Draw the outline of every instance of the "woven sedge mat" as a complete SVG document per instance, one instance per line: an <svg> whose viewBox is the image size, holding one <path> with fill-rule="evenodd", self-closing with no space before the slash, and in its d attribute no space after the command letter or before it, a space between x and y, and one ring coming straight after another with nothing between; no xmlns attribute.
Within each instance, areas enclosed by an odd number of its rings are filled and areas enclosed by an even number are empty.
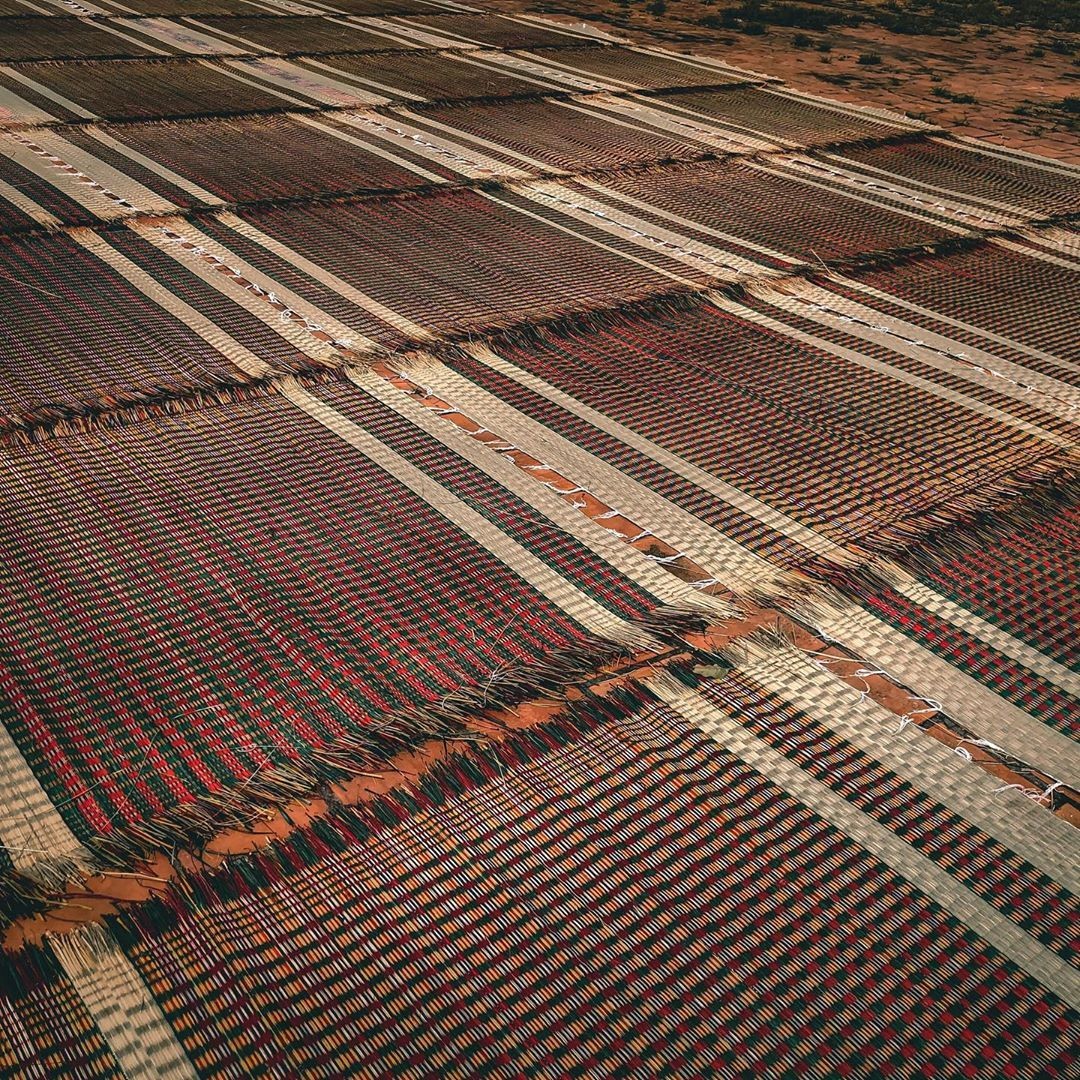
<svg viewBox="0 0 1080 1080"><path fill-rule="evenodd" d="M953 235L933 221L911 217L883 206L853 200L840 189L829 189L765 171L757 166L733 160L712 162L696 162L602 178L600 190L570 180L565 187L604 199L605 188L635 200L634 211L648 219L650 206L665 214L677 215L679 230L698 240L768 265L844 261L873 253L937 243ZM619 199L611 199L613 207L620 207ZM768 252L758 251L753 245L763 246Z"/></svg>
<svg viewBox="0 0 1080 1080"><path fill-rule="evenodd" d="M1046 441L1048 446L1080 446L1080 392L1058 380L1052 380L1030 363L1018 363L1018 357L974 354L957 330L927 343L922 325L909 312L902 312L888 296L858 294L850 288L850 277L846 286L834 286L829 292L808 285L806 295L798 296L801 286L789 281L780 283L774 292L767 283L739 292L738 304L782 325L786 331L811 335L827 348L851 349L871 363L888 365L897 380L935 385L937 395L959 395L970 409L994 416L997 421ZM859 306L855 306L836 296L837 291ZM931 328L938 332L951 329L943 324Z"/></svg>
<svg viewBox="0 0 1080 1080"><path fill-rule="evenodd" d="M103 126L100 130L111 139L208 190L214 197L231 203L398 189L428 185L433 180L362 144L363 133L329 115L319 118L317 128L297 117L272 115L268 116L209 118ZM180 205L198 205L204 200L104 145L92 133L75 130L64 135L71 142ZM457 180L457 174L435 162L423 162L428 174Z"/></svg>
<svg viewBox="0 0 1080 1080"><path fill-rule="evenodd" d="M844 150L842 161L869 167L887 175L889 179L903 183L911 182L941 191L951 191L980 200L1019 207L1039 217L1080 212L1080 173L1033 160L1010 157L1003 153L984 152L980 147L931 139L922 143L887 144Z"/></svg>
<svg viewBox="0 0 1080 1080"><path fill-rule="evenodd" d="M533 95L545 91L549 87L496 66L502 55L497 51L481 50L443 51L413 50L406 53L397 52L363 55L322 55L317 59L321 70L330 69L350 76L392 99L415 100L417 96L440 101L461 98L483 98ZM301 56L291 61L301 66L308 66Z"/></svg>
<svg viewBox="0 0 1080 1080"><path fill-rule="evenodd" d="M247 0L134 0L123 4L123 15L132 12L140 15L167 16L201 16L213 14L250 14L252 9ZM111 0L105 0L101 7L112 9Z"/></svg>
<svg viewBox="0 0 1080 1080"><path fill-rule="evenodd" d="M109 1076L149 1058L160 1076L226 1076L272 1067L287 1074L420 1076L432 1074L701 1076L705 1072L780 1072L820 1077L960 1075L1064 1077L1072 1062L1071 1013L1054 995L866 847L878 833L858 815L835 826L753 767L745 749L725 750L641 689L583 702L557 720L433 769L423 781L362 810L345 811L275 846L67 940L10 959L4 1061L14 1070L65 1055L91 1076Z"/></svg>
<svg viewBox="0 0 1080 1080"><path fill-rule="evenodd" d="M689 56L670 56L615 46L600 47L565 47L557 50L540 48L521 51L520 56L534 62L595 77L615 85L652 89L680 87L699 87L743 83L752 78L748 73L725 69Z"/></svg>
<svg viewBox="0 0 1080 1080"><path fill-rule="evenodd" d="M855 580L848 585L868 609L1043 722L1075 738L1079 734L1080 700L1049 676L1004 653L980 631L980 623L989 623L1069 671L1080 670L1075 631L1080 611L1077 503L1080 498L1075 480L1037 490L1006 509L980 515L965 527L947 530L899 555L897 562L938 595L959 605L950 616L934 611L888 586Z"/></svg>
<svg viewBox="0 0 1080 1080"><path fill-rule="evenodd" d="M0 233L34 231L62 222L88 226L98 220L96 215L73 198L4 153L8 146L0 141Z"/></svg>
<svg viewBox="0 0 1080 1080"><path fill-rule="evenodd" d="M313 15L299 15L284 12L277 16L205 16L198 21L212 32L219 29L227 41L235 37L242 39L240 44L250 43L277 53L364 52L417 47L381 34L367 32L360 24Z"/></svg>
<svg viewBox="0 0 1080 1080"><path fill-rule="evenodd" d="M7 346L0 364L0 431L28 424L63 420L128 404L148 404L252 381L259 373L272 370L283 373L312 367L312 360L269 326L132 233L120 230L104 234L44 234L0 240L0 330Z"/></svg>
<svg viewBox="0 0 1080 1080"><path fill-rule="evenodd" d="M675 472L666 454L783 512L792 523L811 529L856 555L906 548L921 535L966 512L969 502L1046 470L1060 452L1031 436L880 372L874 371L707 304L669 304L651 313L561 323L539 333L494 340L493 352L512 367L466 355L447 355L446 364L487 389L764 554L781 557L773 546L776 526L738 516L738 499L725 499L690 471ZM804 548L803 566L814 556Z"/></svg>
<svg viewBox="0 0 1080 1080"><path fill-rule="evenodd" d="M200 114L242 113L254 110L279 109L284 105L281 96L230 76L196 59L169 58L156 60L71 61L19 64L13 69L96 116L109 119L154 118ZM87 119L83 115L0 71L0 85L61 121Z"/></svg>
<svg viewBox="0 0 1080 1080"><path fill-rule="evenodd" d="M671 99L670 104L685 113L694 114L730 125L735 129L779 137L802 146L820 146L866 139L894 137L912 129L908 125L891 122L871 112L855 112L780 90L750 87L723 88L682 94Z"/></svg>
<svg viewBox="0 0 1080 1080"><path fill-rule="evenodd" d="M699 157L712 149L691 139L628 126L625 117L609 118L598 112L557 102L541 100L443 106L413 106L406 115L417 118L422 126L427 120L465 134L479 137L494 145L484 147L486 151L530 172L541 173L555 169L576 172ZM505 147L508 153L500 153L499 147ZM519 154L532 160L523 162Z"/></svg>
<svg viewBox="0 0 1080 1080"><path fill-rule="evenodd" d="M439 12L388 18L387 22L427 33L461 39L501 48L560 47L604 47L597 41L569 30L554 29L520 20L482 12Z"/></svg>
<svg viewBox="0 0 1080 1080"><path fill-rule="evenodd" d="M772 655L750 656L735 670L707 676L683 675L707 700L731 715L748 731L944 869L954 879L1069 963L1077 962L1075 875L1069 865L1077 844L1071 825L1036 830L1046 811L995 795L995 780L961 765L957 755L943 746L928 746L924 734L898 728L889 714L831 676L828 665L781 647Z"/></svg>
<svg viewBox="0 0 1080 1080"><path fill-rule="evenodd" d="M671 288L671 282L661 274L550 227L472 191L455 191L427 196L269 210L241 208L236 212L244 221L337 276L398 314L434 333L462 332L554 315L568 309L605 305ZM367 312L309 279L303 281L286 259L210 220L202 225L208 234L348 324L363 327L373 319ZM388 343L402 340L390 324L367 331Z"/></svg>
<svg viewBox="0 0 1080 1080"><path fill-rule="evenodd" d="M680 627L679 613L661 613L683 586L633 553L633 577L493 480L356 389L340 386L329 405L297 388L309 414L276 393L234 391L234 400L193 406L179 414L3 449L0 582L7 619L0 631L0 713L45 800L77 840L112 859L204 838L227 823L356 771L419 739L454 736L479 709L542 695L606 659L651 646Z"/></svg>
<svg viewBox="0 0 1080 1080"><path fill-rule="evenodd" d="M72 18L47 16L5 19L0 34L0 61L11 61L74 58L98 58L152 55L151 51L128 39L116 35L88 20Z"/></svg>
<svg viewBox="0 0 1080 1080"><path fill-rule="evenodd" d="M990 243L941 258L932 257L907 260L887 268L852 272L851 278L925 310L902 309L901 316L936 329L935 314L964 323L962 328L948 323L944 332L994 353L1005 355L1070 384L1078 385L1077 366L1080 360L1080 277L1074 269Z"/></svg>

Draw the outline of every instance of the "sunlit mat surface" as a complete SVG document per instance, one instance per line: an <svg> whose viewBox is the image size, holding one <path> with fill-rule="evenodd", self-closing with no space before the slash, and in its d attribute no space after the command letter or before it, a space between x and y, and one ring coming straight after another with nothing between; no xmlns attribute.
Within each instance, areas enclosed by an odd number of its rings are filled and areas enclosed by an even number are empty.
<svg viewBox="0 0 1080 1080"><path fill-rule="evenodd" d="M1072 1076L1076 1066L1080 661L1077 655L1078 169L950 137L906 117L818 99L716 60L632 46L588 27L412 0L297 5L271 0L106 0L78 12L50 0L0 0L0 677L0 1072L13 1077L470 1076Z"/></svg>

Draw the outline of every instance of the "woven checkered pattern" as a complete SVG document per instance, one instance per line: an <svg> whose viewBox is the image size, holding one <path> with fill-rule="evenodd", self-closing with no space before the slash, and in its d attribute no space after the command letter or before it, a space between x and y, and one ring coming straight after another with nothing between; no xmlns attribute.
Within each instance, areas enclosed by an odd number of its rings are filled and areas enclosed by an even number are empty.
<svg viewBox="0 0 1080 1080"><path fill-rule="evenodd" d="M172 123L128 124L102 128L108 136L209 191L213 196L229 203L356 192L372 192L421 186L430 181L375 150L364 148L359 132L330 118L315 128L298 117L275 115L224 119L207 118ZM156 191L182 205L200 202L193 194L144 168L138 178ZM100 142L85 135L78 143L94 154L100 150ZM118 168L129 164L121 155L113 155ZM449 179L456 175L444 168L441 173Z"/></svg>
<svg viewBox="0 0 1080 1080"><path fill-rule="evenodd" d="M605 645L488 551L373 463L275 396L164 420L67 439L11 454L4 486L5 610L21 613L4 635L3 707L15 739L76 833L106 836L232 784L246 787L284 761L303 772L318 747L359 737L379 720L437 702L468 683L496 702L503 669L567 652L602 653ZM522 543L557 571L624 617L645 616L659 601L623 578L579 543L536 522L534 511L419 432L403 433L388 410L341 387L332 400L349 403L348 414L430 472L433 488L444 479L507 531L506 548Z"/></svg>
<svg viewBox="0 0 1080 1080"><path fill-rule="evenodd" d="M53 92L48 96L0 71L0 84L58 119L69 120L84 118L86 113L109 119L158 118L214 113L234 113L281 108L283 101L281 97L259 87L236 79L200 61L168 58L156 60L78 61L21 64L14 70ZM82 115L51 95L60 95L83 110Z"/></svg>
<svg viewBox="0 0 1080 1080"><path fill-rule="evenodd" d="M1080 208L1080 180L1066 172L1050 171L1017 159L981 152L978 148L936 141L912 144L890 144L849 150L844 153L842 161L861 165L901 183L909 183L939 191L948 190L986 203L1019 207L1038 216L1076 213Z"/></svg>
<svg viewBox="0 0 1080 1080"><path fill-rule="evenodd" d="M865 139L895 136L905 129L898 124L864 114L842 113L804 97L769 88L731 87L679 95L672 103L682 111L713 119L736 130L743 130L780 138L796 145L819 146Z"/></svg>
<svg viewBox="0 0 1080 1080"><path fill-rule="evenodd" d="M133 57L153 55L150 50L114 34L88 20L59 17L29 17L5 19L0 37L0 61L20 61L63 58L70 59Z"/></svg>
<svg viewBox="0 0 1080 1080"><path fill-rule="evenodd" d="M753 80L748 75L696 62L692 58L676 59L657 52L636 51L618 46L609 46L602 49L569 46L558 49L524 50L522 54L539 63L593 76L617 86L628 85L650 89L713 86Z"/></svg>
<svg viewBox="0 0 1080 1080"><path fill-rule="evenodd" d="M362 56L329 54L320 56L318 62L338 74L357 77L362 86L366 85L394 100L411 100L418 96L438 101L460 99L522 96L536 94L541 88L537 83L498 68L495 64L501 54L484 51L411 50L407 52L368 54ZM295 62L304 65L303 58L297 58Z"/></svg>
<svg viewBox="0 0 1080 1080"><path fill-rule="evenodd" d="M509 49L582 45L590 40L521 20L476 13L440 12L432 14L411 14L407 17L392 18L388 21L426 32Z"/></svg>
<svg viewBox="0 0 1080 1080"><path fill-rule="evenodd" d="M917 260L883 270L858 275L858 280L929 311L930 322L935 313L973 325L975 332L950 327L959 341L969 340L994 353L999 350L992 341L984 345L980 330L1007 338L1014 346L1007 355L1016 355L1015 345L1051 354L1050 358L1021 352L1025 364L1065 382L1077 383L1073 367L1055 363L1053 357L1074 366L1079 358L1076 312L1080 309L1080 286L1075 270L997 245L985 245L941 259ZM927 321L925 315L906 313L916 322Z"/></svg>
<svg viewBox="0 0 1080 1080"><path fill-rule="evenodd" d="M942 506L1041 459L1046 447L1019 432L966 414L962 408L727 312L706 305L562 334L550 334L536 343L499 345L498 352L513 364L691 464L760 499L852 551L887 550L938 524ZM598 438L590 439L548 411L537 417L626 469L629 449L620 458ZM524 407L527 396L465 358L453 366ZM707 503L700 484L678 497L674 488L664 487L665 494L698 513ZM658 465L636 475L663 484ZM767 544L771 529L758 524L759 543Z"/></svg>
<svg viewBox="0 0 1080 1080"><path fill-rule="evenodd" d="M430 120L450 128L466 137L477 136L508 150L507 160L529 171L543 172L553 169L576 172L629 164L701 157L707 149L700 144L612 121L600 114L583 111L558 102L528 101L422 109L411 112L421 121Z"/></svg>
<svg viewBox="0 0 1080 1080"><path fill-rule="evenodd" d="M21 970L5 963L5 988L0 1010L5 1022L0 1030L0 1067L6 1075L40 1075L85 1077L89 1080L123 1080L124 1074L78 994L64 974L60 965L46 953L39 953Z"/></svg>
<svg viewBox="0 0 1080 1080"><path fill-rule="evenodd" d="M333 273L399 314L437 331L463 331L502 321L511 323L554 315L568 309L606 305L625 296L643 295L662 290L668 282L657 273L539 223L478 192L456 192L428 197L326 206L316 205L269 211L243 210L243 219L303 255L333 269ZM371 330L384 339L394 331L388 326ZM262 253L252 253L252 262L264 266ZM404 264L410 268L407 277L395 273ZM276 274L277 267L266 262L267 273Z"/></svg>
<svg viewBox="0 0 1080 1080"><path fill-rule="evenodd" d="M704 163L603 179L604 187L642 202L647 216L650 208L677 215L694 236L694 226L703 227L700 238L767 264L845 260L881 249L904 248L943 240L948 234L939 226L927 220L910 217L887 208L854 203L843 193L814 186L749 165L727 161ZM741 240L765 247L765 252L740 244ZM719 237L704 230L717 230Z"/></svg>
<svg viewBox="0 0 1080 1080"><path fill-rule="evenodd" d="M204 16L199 23L213 31L220 31L225 40L241 39L240 44L249 44L278 53L365 52L408 47L387 37L366 32L361 25L317 16L232 17Z"/></svg>
<svg viewBox="0 0 1080 1080"><path fill-rule="evenodd" d="M410 0L132 0L87 16L0 0L0 832L0 1075L189 1080L265 1076L726 1076L1063 1078L1075 1074L1080 678L1076 672L1077 413L1075 168L947 137L905 117L812 97L707 58L630 46L553 22Z"/></svg>
<svg viewBox="0 0 1080 1080"><path fill-rule="evenodd" d="M4 379L0 384L0 403L4 416L0 424L9 429L29 420L67 416L85 406L107 407L119 400L148 401L165 392L210 389L223 382L247 381L247 377L225 355L131 281L68 236L58 234L9 239L0 246L0 276L9 285L0 314L6 352ZM214 291L188 277L180 283L181 295L213 308ZM257 343L285 361L286 343L267 329ZM120 251L153 260L154 252L118 236ZM244 332L252 331L254 321L223 298ZM157 288L170 287L167 277Z"/></svg>
<svg viewBox="0 0 1080 1080"><path fill-rule="evenodd" d="M1068 1014L1058 1002L907 883L750 767L646 700L619 701L451 768L409 795L303 836L246 868L193 883L196 906L177 898L135 912L114 930L198 1069L225 1076L248 1060L274 1060L283 1071L333 1075L368 1069L404 1077L461 1066L492 1075L635 1072L687 1077L715 1071L788 1070L821 1077L1006 1071L1013 1076L1065 1076L1071 1064ZM228 1011L209 1006L223 994L238 1004Z"/></svg>

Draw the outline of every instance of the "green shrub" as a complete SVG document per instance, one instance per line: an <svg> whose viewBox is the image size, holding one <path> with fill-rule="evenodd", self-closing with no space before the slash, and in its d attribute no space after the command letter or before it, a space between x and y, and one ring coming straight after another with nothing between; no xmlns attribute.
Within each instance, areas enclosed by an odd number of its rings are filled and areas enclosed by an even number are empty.
<svg viewBox="0 0 1080 1080"><path fill-rule="evenodd" d="M867 66L878 65L882 63L882 56L878 53L864 53L859 55L857 62L860 65Z"/></svg>

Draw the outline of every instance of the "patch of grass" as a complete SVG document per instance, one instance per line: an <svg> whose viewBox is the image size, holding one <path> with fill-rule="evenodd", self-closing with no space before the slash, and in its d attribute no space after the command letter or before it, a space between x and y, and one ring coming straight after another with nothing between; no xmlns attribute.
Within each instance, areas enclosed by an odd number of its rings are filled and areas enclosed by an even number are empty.
<svg viewBox="0 0 1080 1080"><path fill-rule="evenodd" d="M807 35L800 32L795 34L792 39L792 44L795 49L805 49L810 48L813 44L813 40Z"/></svg>
<svg viewBox="0 0 1080 1080"><path fill-rule="evenodd" d="M960 104L975 104L977 100L972 94L955 93L946 87L942 86L935 86L930 90L933 96Z"/></svg>
<svg viewBox="0 0 1080 1080"><path fill-rule="evenodd" d="M858 65L869 66L879 65L883 62L881 54L874 52L860 54L857 60Z"/></svg>

